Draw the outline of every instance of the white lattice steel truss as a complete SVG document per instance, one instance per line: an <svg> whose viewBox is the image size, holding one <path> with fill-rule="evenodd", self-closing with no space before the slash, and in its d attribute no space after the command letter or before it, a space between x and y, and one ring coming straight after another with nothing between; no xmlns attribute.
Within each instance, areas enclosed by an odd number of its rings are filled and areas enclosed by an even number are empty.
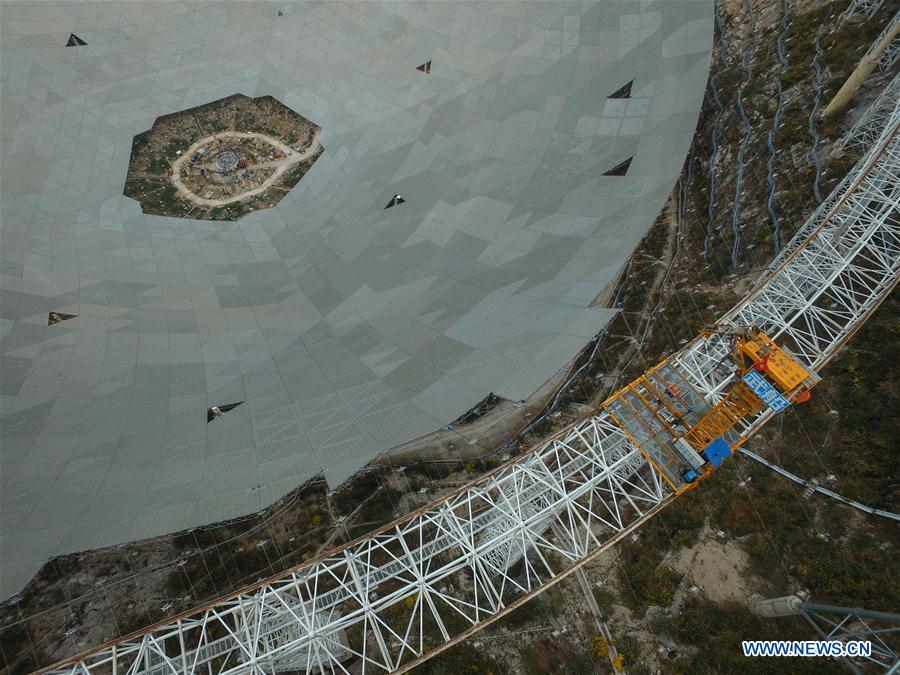
<svg viewBox="0 0 900 675"><path fill-rule="evenodd" d="M880 612L874 612L858 608L851 608L804 602L797 609L823 639L843 642L854 641L868 641L871 645L871 655L856 657L860 663L875 671L883 671L891 675L900 671L900 655L891 645L892 639L900 635L900 615ZM847 664L855 674L862 672L851 660Z"/></svg>
<svg viewBox="0 0 900 675"><path fill-rule="evenodd" d="M835 145L832 152L839 152L852 147L868 147L876 141L883 131L900 113L900 73L897 73L885 87L879 96L863 113L853 125Z"/></svg>
<svg viewBox="0 0 900 675"><path fill-rule="evenodd" d="M890 71L897 62L900 57L900 34L897 34L891 41L879 57L878 68L883 71ZM888 34L900 21L900 11L898 11L887 25L879 37L875 41L864 59L875 49Z"/></svg>
<svg viewBox="0 0 900 675"><path fill-rule="evenodd" d="M858 13L864 13L867 18L871 18L880 8L883 4L885 0L852 0L844 13L845 16L850 17Z"/></svg>
<svg viewBox="0 0 900 675"><path fill-rule="evenodd" d="M165 623L53 666L54 673L272 673L287 670L345 674L354 662L357 672L403 671L468 636L566 576L650 518L674 497L664 480L610 418L603 413L581 421L538 448L445 498L354 542L270 580ZM828 361L897 283L900 266L900 142L895 119L852 173L800 231L756 288L722 320L757 325L814 370ZM712 403L735 381L726 339L715 336L696 339L668 361ZM744 440L768 417L762 414L741 427Z"/></svg>

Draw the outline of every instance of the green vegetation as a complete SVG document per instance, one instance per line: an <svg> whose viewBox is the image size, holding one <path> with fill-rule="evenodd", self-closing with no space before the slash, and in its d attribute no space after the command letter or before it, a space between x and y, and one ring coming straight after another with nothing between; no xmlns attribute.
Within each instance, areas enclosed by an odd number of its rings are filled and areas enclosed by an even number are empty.
<svg viewBox="0 0 900 675"><path fill-rule="evenodd" d="M164 156L156 156L149 160L147 166L147 172L152 174L163 175L168 175L171 169L171 161Z"/></svg>
<svg viewBox="0 0 900 675"><path fill-rule="evenodd" d="M418 675L499 675L506 670L480 650L476 650L468 642L455 646L433 657L413 671Z"/></svg>
<svg viewBox="0 0 900 675"><path fill-rule="evenodd" d="M768 639L772 640L809 639L809 630L800 618L775 620L760 618L743 605L735 603L718 605L697 595L687 600L684 612L676 619L658 621L655 628L682 644L695 645L697 649L675 661L676 673L687 667L691 673L741 673L767 675L778 672L821 674L845 672L842 667L825 659L797 658L787 663L781 658L744 658L740 641L750 639Z"/></svg>
<svg viewBox="0 0 900 675"><path fill-rule="evenodd" d="M281 178L281 182L285 187L289 188L294 186L302 179L312 166L321 153L317 153L316 155L304 161L300 162L284 173Z"/></svg>
<svg viewBox="0 0 900 675"><path fill-rule="evenodd" d="M169 161L173 161L178 155L179 151L182 152L188 148L190 144L188 140L181 138L174 138L169 141L164 154Z"/></svg>
<svg viewBox="0 0 900 675"><path fill-rule="evenodd" d="M617 567L617 574L622 594L621 601L634 611L641 614L651 605L666 607L671 603L682 576L669 569L662 561L668 550L689 546L695 543L705 520L706 508L701 494L697 490L686 494L652 520L641 529L635 541L627 540L620 545L620 563Z"/></svg>
<svg viewBox="0 0 900 675"><path fill-rule="evenodd" d="M172 189L140 184L143 175L158 176L167 186L174 161L202 136L225 131L252 131L266 134L273 138L294 141L302 134L311 134L314 128L309 121L270 97L252 99L238 94L208 104L157 118L152 128L134 138L125 194L139 201L144 212L160 215L211 220L236 220L252 211L273 206L306 174L318 155L294 167L262 194L221 207L201 206L178 199ZM239 185L237 193L254 188L258 181L271 177L272 169L259 169L253 176L235 175L233 185ZM188 188L200 192L209 185L200 173L195 173ZM254 141L242 138L239 144L252 152ZM227 198L232 192L214 189L214 198ZM242 165L242 169L254 170L252 166Z"/></svg>
<svg viewBox="0 0 900 675"><path fill-rule="evenodd" d="M542 595L538 595L519 606L513 610L505 617L504 622L510 629L520 628L531 622L538 621L544 621L549 615L549 609L547 601Z"/></svg>
<svg viewBox="0 0 900 675"><path fill-rule="evenodd" d="M599 608L603 615L607 616L611 615L613 606L617 599L617 595L610 588L597 588L596 586L592 588L592 592Z"/></svg>
<svg viewBox="0 0 900 675"><path fill-rule="evenodd" d="M567 667L567 654L562 645L549 639L544 639L525 647L520 654L522 670L525 675L541 675L549 673L565 673L570 672ZM579 670L578 672L592 672ZM578 663L579 667L583 664Z"/></svg>
<svg viewBox="0 0 900 675"><path fill-rule="evenodd" d="M133 157L139 154L144 150L148 143L149 139L149 132L145 132L137 135L134 138L132 146L132 157Z"/></svg>
<svg viewBox="0 0 900 675"><path fill-rule="evenodd" d="M900 510L896 486L892 487L897 468L896 440L898 436L900 384L892 370L885 370L885 364L896 364L900 359L900 310L896 299L889 299L877 313L868 321L828 368L826 376L803 415L799 411L785 419L784 434L786 443L810 449L821 448L818 452L809 452L797 459L797 470L809 475L822 474L822 466L840 466L841 493L870 505L895 511Z"/></svg>

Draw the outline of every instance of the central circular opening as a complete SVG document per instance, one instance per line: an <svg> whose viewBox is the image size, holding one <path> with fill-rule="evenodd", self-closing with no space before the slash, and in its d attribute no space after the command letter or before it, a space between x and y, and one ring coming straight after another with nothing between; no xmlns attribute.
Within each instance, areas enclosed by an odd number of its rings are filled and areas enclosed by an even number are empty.
<svg viewBox="0 0 900 675"><path fill-rule="evenodd" d="M134 138L125 194L139 201L145 213L194 219L235 220L259 209L272 207L300 181L323 151L319 138L320 128L271 97L250 98L239 94L158 119L150 129Z"/></svg>
<svg viewBox="0 0 900 675"><path fill-rule="evenodd" d="M227 150L218 154L215 159L215 162L218 169L223 172L227 172L232 170L237 167L238 161L237 154L231 150Z"/></svg>

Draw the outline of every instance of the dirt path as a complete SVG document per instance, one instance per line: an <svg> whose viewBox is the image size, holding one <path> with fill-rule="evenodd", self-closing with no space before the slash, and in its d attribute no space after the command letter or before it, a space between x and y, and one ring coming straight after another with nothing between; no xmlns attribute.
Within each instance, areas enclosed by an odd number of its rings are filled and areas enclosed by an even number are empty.
<svg viewBox="0 0 900 675"><path fill-rule="evenodd" d="M670 563L674 570L688 578L711 600L716 603L735 602L746 604L751 595L747 572L749 559L744 550L735 542L728 543L717 541L707 525L701 534L700 539L695 545L681 550Z"/></svg>
<svg viewBox="0 0 900 675"><path fill-rule="evenodd" d="M173 162L171 181L183 198L193 204L206 207L218 207L253 197L266 191L292 166L313 156L319 149L319 132L317 131L309 148L299 153L285 143L260 133L252 132L225 132L204 137L195 142L180 156ZM180 169L183 163L193 156L200 147L218 140L223 137L260 140L278 149L285 154L285 159L255 164L257 168L274 168L274 172L259 187L228 198L212 199L203 198L190 191L180 178Z"/></svg>

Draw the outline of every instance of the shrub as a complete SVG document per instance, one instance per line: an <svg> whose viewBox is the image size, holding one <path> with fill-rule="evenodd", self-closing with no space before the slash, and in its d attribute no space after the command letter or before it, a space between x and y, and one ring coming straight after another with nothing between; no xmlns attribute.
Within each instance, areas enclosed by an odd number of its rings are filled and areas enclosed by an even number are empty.
<svg viewBox="0 0 900 675"><path fill-rule="evenodd" d="M591 639L589 646L591 654L598 657L606 657L609 653L609 647L605 638L599 635Z"/></svg>

